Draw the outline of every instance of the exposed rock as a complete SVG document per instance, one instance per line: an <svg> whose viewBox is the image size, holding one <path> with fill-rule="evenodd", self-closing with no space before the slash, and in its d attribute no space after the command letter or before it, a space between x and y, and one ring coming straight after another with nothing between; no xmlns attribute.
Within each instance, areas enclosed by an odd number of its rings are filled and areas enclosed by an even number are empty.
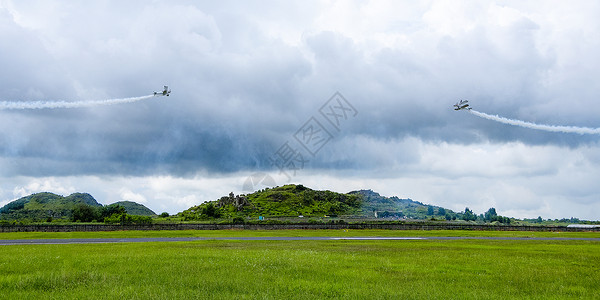
<svg viewBox="0 0 600 300"><path fill-rule="evenodd" d="M232 191L227 198L227 196L219 198L217 205L219 208L230 204L234 206L238 211L242 210L244 206L248 206L251 205L248 200L244 195L238 195L236 196Z"/></svg>

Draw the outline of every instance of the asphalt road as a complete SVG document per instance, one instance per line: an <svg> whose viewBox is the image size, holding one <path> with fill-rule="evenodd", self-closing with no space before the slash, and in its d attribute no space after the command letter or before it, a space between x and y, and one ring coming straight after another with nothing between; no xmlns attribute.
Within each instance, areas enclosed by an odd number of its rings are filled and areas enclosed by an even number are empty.
<svg viewBox="0 0 600 300"><path fill-rule="evenodd" d="M62 244L85 244L108 243L128 243L151 242L183 242L213 240L248 241L325 241L348 240L387 240L396 241L419 240L497 240L526 241L591 241L600 242L600 238L567 238L557 237L553 238L533 237L180 237L178 238L96 238L52 239L28 239L0 240L0 245L25 245Z"/></svg>

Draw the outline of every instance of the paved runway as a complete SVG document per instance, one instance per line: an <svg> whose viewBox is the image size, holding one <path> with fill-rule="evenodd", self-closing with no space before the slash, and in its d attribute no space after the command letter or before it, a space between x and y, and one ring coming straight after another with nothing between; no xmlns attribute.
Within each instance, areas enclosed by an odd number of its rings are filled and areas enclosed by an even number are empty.
<svg viewBox="0 0 600 300"><path fill-rule="evenodd" d="M85 238L63 239L28 239L0 240L0 245L23 245L62 244L85 244L108 243L128 243L151 242L184 242L214 240L237 241L323 241L356 240L382 240L399 241L422 240L475 240L538 241L591 241L600 242L600 238L577 238L551 237L547 238L535 237L180 237L178 238Z"/></svg>

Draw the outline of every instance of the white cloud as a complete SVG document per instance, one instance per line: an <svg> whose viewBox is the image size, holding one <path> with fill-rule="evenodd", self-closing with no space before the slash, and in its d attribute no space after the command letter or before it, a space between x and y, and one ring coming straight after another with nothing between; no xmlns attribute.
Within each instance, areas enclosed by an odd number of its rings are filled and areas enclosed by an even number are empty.
<svg viewBox="0 0 600 300"><path fill-rule="evenodd" d="M56 178L36 178L23 185L15 186L12 193L13 197L17 197L18 198L30 195L30 194L42 192L52 192L61 195L66 196L71 194L75 192L74 187L70 185L70 182L66 182L59 180Z"/></svg>
<svg viewBox="0 0 600 300"><path fill-rule="evenodd" d="M124 201L130 201L142 204L148 203L146 197L138 193L135 193L130 190L126 188L122 188L120 191L120 198Z"/></svg>

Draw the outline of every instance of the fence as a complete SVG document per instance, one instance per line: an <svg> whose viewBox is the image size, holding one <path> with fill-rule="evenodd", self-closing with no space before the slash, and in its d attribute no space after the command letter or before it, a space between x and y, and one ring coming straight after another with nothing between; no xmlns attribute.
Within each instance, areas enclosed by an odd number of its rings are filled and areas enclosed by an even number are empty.
<svg viewBox="0 0 600 300"><path fill-rule="evenodd" d="M86 231L90 232L101 231L142 230L230 230L234 229L241 230L275 230L298 229L312 230L329 229L372 229L395 230L467 230L490 231L537 231L560 232L576 232L593 231L600 232L600 228L570 228L562 226L525 226L466 224L407 224L403 223L393 224L364 224L359 224L159 224L135 225L82 224L56 225L50 224L28 225L9 225L5 224L0 227L0 232L65 232Z"/></svg>

